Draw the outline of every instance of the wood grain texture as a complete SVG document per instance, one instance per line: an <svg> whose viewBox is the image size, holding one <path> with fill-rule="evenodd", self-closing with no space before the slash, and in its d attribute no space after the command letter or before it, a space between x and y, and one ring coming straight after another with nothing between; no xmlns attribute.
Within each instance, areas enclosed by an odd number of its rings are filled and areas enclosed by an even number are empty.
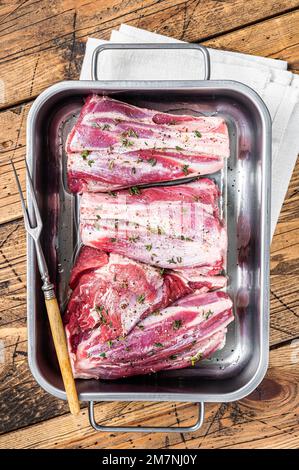
<svg viewBox="0 0 299 470"><path fill-rule="evenodd" d="M248 1L244 9L244 0L217 1L213 0L200 1L196 0L162 0L123 1L119 0L89 2L85 0L74 0L52 1L43 0L38 2L29 1L24 5L0 16L0 35L2 46L0 53L0 75L4 83L5 92L4 99L0 101L0 107L6 107L33 98L44 89L57 81L78 78L87 36L100 37L108 40L111 30L119 26L123 22L188 41L202 41L227 32L224 39L207 42L216 47L224 47L228 49L267 55L286 54L293 66L294 49L298 30L295 16L283 14L299 6L298 0L263 1L257 0ZM254 21L260 21L265 18L271 18L277 14L282 14L280 22L269 23L264 26L265 21L253 26ZM273 33L279 23L278 34ZM287 41L283 38L287 33ZM290 39L291 30L294 34Z"/></svg>
<svg viewBox="0 0 299 470"><path fill-rule="evenodd" d="M299 447L298 398L299 318L298 286L299 278L299 163L297 163L273 239L271 254L271 368L261 386L248 398L236 403L208 405L207 415L203 428L193 435L171 434L101 434L93 432L89 426L86 411L77 419L67 414L67 405L43 391L36 383L27 366L25 234L21 218L21 209L8 158L13 158L23 186L25 182L24 159L25 153L26 118L33 98L48 86L60 80L78 78L87 36L108 38L112 29L123 22L188 41L202 41L209 46L288 60L291 70L299 71L298 1L290 0L245 1L241 0L218 1L178 0L126 0L92 1L84 0L40 1L30 0L26 2L16 1L0 5L0 76L5 86L4 98L0 97L0 171L0 344L4 351L4 363L0 364L0 447L134 448L242 448ZM96 406L96 419L105 424L142 424L189 425L195 420L195 406L183 404L106 403Z"/></svg>
<svg viewBox="0 0 299 470"><path fill-rule="evenodd" d="M291 344L271 351L270 367L266 377L258 389L245 399L236 403L222 404L208 404L203 428L195 433L177 434L132 434L95 433L89 426L86 410L76 419L70 415L61 416L24 429L0 436L0 448L159 448L178 448L182 449L211 448L259 448L276 447L297 448L299 443L298 407L299 403L298 385L299 373L298 367L299 353L299 342L295 349ZM189 425L195 420L196 406L191 404L159 403L110 403L96 405L96 418L100 423L115 425L121 424L174 425Z"/></svg>

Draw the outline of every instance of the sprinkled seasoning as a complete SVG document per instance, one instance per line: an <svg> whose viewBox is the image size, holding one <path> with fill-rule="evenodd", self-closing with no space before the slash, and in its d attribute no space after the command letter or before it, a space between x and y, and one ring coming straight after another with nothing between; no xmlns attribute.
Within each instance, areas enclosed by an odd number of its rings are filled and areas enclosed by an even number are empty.
<svg viewBox="0 0 299 470"><path fill-rule="evenodd" d="M114 160L110 160L109 163L108 167L109 165L109 169L111 169L111 171L114 167L114 163L115 165Z"/></svg>
<svg viewBox="0 0 299 470"><path fill-rule="evenodd" d="M112 340L108 340L107 343L110 348L113 344Z"/></svg>
<svg viewBox="0 0 299 470"><path fill-rule="evenodd" d="M159 348L163 347L163 344L159 342L158 342L154 343L155 348L156 347L160 347Z"/></svg>
<svg viewBox="0 0 299 470"><path fill-rule="evenodd" d="M87 162L90 167L92 167L92 165L96 162L93 160L88 160L88 162Z"/></svg>
<svg viewBox="0 0 299 470"><path fill-rule="evenodd" d="M173 323L173 329L176 330L180 329L182 325L182 320L175 320Z"/></svg>
<svg viewBox="0 0 299 470"><path fill-rule="evenodd" d="M140 193L140 189L136 186L132 186L134 187L129 188L129 194L132 195L139 195Z"/></svg>
<svg viewBox="0 0 299 470"><path fill-rule="evenodd" d="M117 194L116 193L112 191L108 191L108 193L106 193L113 197L117 197Z"/></svg>
<svg viewBox="0 0 299 470"><path fill-rule="evenodd" d="M184 149L182 147L178 146L175 147L177 151L181 151Z"/></svg>
<svg viewBox="0 0 299 470"><path fill-rule="evenodd" d="M103 131L108 130L110 129L110 125L106 123L106 124L103 125L102 128Z"/></svg>
<svg viewBox="0 0 299 470"><path fill-rule="evenodd" d="M141 304L144 303L145 299L145 295L144 294L140 294L137 298L137 300L136 298L137 302Z"/></svg>
<svg viewBox="0 0 299 470"><path fill-rule="evenodd" d="M102 354L101 352L99 356L103 358L106 358L106 354L104 351Z"/></svg>
<svg viewBox="0 0 299 470"><path fill-rule="evenodd" d="M189 165L185 165L187 164L183 165L182 170L185 175L188 175L189 173Z"/></svg>
<svg viewBox="0 0 299 470"><path fill-rule="evenodd" d="M138 236L131 236L127 238L129 239L128 240L134 243L136 243L136 241L138 241L140 237Z"/></svg>
<svg viewBox="0 0 299 470"><path fill-rule="evenodd" d="M134 129L130 129L127 131L127 135L130 137L134 137L137 138L139 137L137 133Z"/></svg>
<svg viewBox="0 0 299 470"><path fill-rule="evenodd" d="M133 142L129 141L127 138L123 138L122 140L122 144L124 147L128 147L133 146Z"/></svg>
<svg viewBox="0 0 299 470"><path fill-rule="evenodd" d="M204 313L204 317L206 320L211 316L213 315L213 311L209 310L208 311Z"/></svg>
<svg viewBox="0 0 299 470"><path fill-rule="evenodd" d="M201 138L202 136L201 132L200 132L197 130L195 130L194 133L196 137Z"/></svg>
<svg viewBox="0 0 299 470"><path fill-rule="evenodd" d="M90 151L89 150L85 150L81 152L81 157L84 159L82 160L86 160L88 156L90 153Z"/></svg>
<svg viewBox="0 0 299 470"><path fill-rule="evenodd" d="M158 161L154 158L151 158L146 161L152 166L155 166L157 162Z"/></svg>
<svg viewBox="0 0 299 470"><path fill-rule="evenodd" d="M191 357L191 363L192 367L194 367L197 361L198 362L202 357L202 352L201 354L200 352L195 355L196 356Z"/></svg>
<svg viewBox="0 0 299 470"><path fill-rule="evenodd" d="M147 251L151 251L152 249L152 244L148 245L145 245L145 247Z"/></svg>

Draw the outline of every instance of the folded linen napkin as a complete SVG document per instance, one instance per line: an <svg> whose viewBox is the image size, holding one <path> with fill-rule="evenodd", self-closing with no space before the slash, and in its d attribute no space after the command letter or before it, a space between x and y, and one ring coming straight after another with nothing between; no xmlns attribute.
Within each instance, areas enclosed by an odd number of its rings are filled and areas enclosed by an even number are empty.
<svg viewBox="0 0 299 470"><path fill-rule="evenodd" d="M273 235L299 150L299 76L287 71L287 62L280 60L249 55L240 53L209 49L211 60L211 79L225 79L239 81L253 88L264 100L270 112L272 119L272 157L271 234ZM107 80L141 80L170 79L174 77L178 80L200 79L201 57L197 51L167 51L163 50L141 51L130 50L105 52L99 62L99 78ZM122 24L119 30L111 32L110 43L153 43L166 42L175 43L181 41L124 24ZM81 71L80 80L86 80L91 79L91 59L93 50L99 45L108 42L100 39L89 38L86 45L86 51Z"/></svg>

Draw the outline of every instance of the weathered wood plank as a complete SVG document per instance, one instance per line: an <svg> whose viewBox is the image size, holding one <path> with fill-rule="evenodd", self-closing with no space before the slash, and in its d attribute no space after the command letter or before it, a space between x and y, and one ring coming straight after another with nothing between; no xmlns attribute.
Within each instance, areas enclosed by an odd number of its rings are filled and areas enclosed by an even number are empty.
<svg viewBox="0 0 299 470"><path fill-rule="evenodd" d="M290 63L290 69L298 70L299 45L299 32L298 27L299 15L299 11L297 10L290 13L283 14L278 16L230 33L224 34L219 37L206 41L210 47L221 48L228 50L237 51L250 54L286 60Z"/></svg>
<svg viewBox="0 0 299 470"><path fill-rule="evenodd" d="M0 27L0 35L3 46L0 55L0 76L4 83L5 95L0 106L5 107L34 97L47 87L60 80L78 78L80 67L84 52L84 44L88 36L100 37L108 40L111 31L124 22L147 29L188 41L199 41L248 25L248 27L225 35L225 39L218 38L207 43L213 46L277 57L289 57L292 66L298 67L294 60L298 32L295 14L282 15L280 21L270 20L251 26L256 21L287 12L299 6L298 0L281 0L274 3L270 0L261 3L257 0L247 3L245 10L243 0L232 0L228 2L209 0L202 2L194 0L159 1L149 0L123 2L119 0L110 1L108 5L102 1L91 2L70 0L48 2L44 0L39 2L28 2L9 15ZM281 36L273 32L278 23Z"/></svg>
<svg viewBox="0 0 299 470"><path fill-rule="evenodd" d="M95 433L89 426L85 409L78 418L67 415L48 420L36 425L0 436L0 448L168 448L241 448L249 446L253 448L275 447L280 448L299 447L299 427L297 413L299 401L298 386L299 372L298 368L299 352L299 344L296 345L297 350L290 344L270 352L270 367L266 377L258 389L245 399L235 403L217 405L209 403L203 428L195 433L182 435L178 434L146 434L138 435L131 433L120 434L104 433ZM157 404L139 403L109 403L96 405L96 417L99 422L113 424L140 424L155 425L159 424L172 425L179 423L183 425L190 424L195 417L196 410L194 405L161 403Z"/></svg>

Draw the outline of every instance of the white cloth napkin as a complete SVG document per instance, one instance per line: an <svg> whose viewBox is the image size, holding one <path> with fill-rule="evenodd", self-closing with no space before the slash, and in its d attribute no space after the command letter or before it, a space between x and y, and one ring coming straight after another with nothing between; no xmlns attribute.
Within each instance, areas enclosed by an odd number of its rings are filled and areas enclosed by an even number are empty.
<svg viewBox="0 0 299 470"><path fill-rule="evenodd" d="M273 235L299 150L299 77L287 71L287 62L279 60L232 52L209 49L211 60L211 79L222 79L235 80L242 82L251 87L263 98L271 114L273 127L272 148L272 189L271 234ZM200 79L201 59L197 51L136 51L119 51L105 52L100 60L99 78L105 80L113 79L118 80L130 80L181 79ZM182 42L175 39L164 36L127 25L122 23L119 30L111 33L110 42L117 43L137 43ZM96 46L108 42L100 39L89 38L86 45L86 51L81 71L80 80L91 80L91 59L92 53Z"/></svg>

